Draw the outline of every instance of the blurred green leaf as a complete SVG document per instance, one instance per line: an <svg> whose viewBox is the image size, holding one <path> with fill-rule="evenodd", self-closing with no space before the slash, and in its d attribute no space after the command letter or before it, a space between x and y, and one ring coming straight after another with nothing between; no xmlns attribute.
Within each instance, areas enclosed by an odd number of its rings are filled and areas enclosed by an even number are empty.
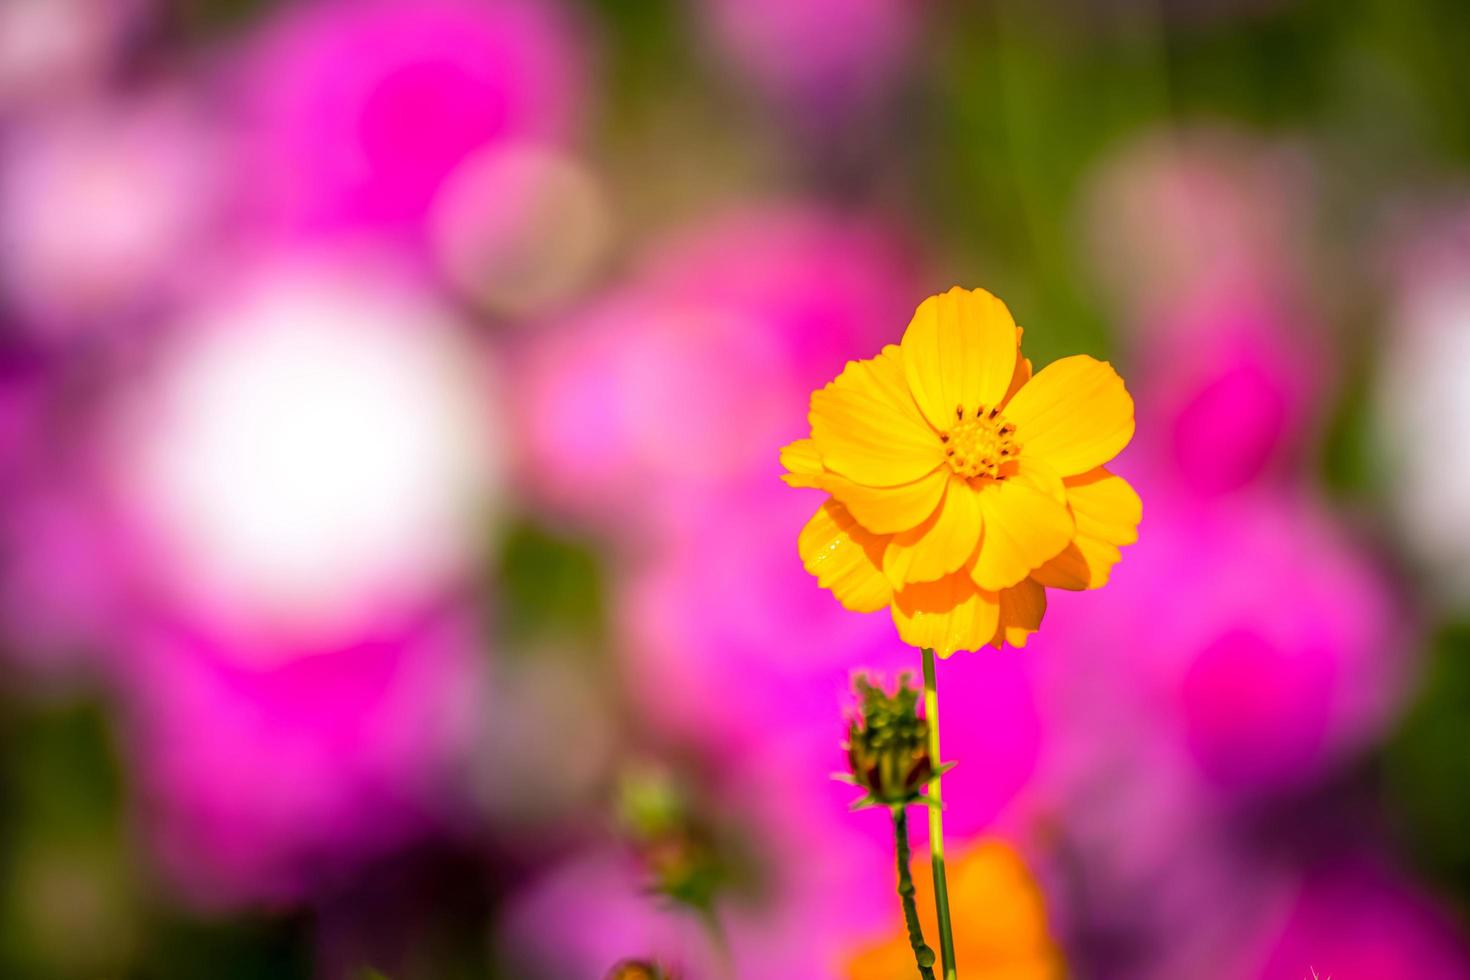
<svg viewBox="0 0 1470 980"><path fill-rule="evenodd" d="M138 929L136 882L128 840L123 830L123 795L121 770L105 714L95 701L80 700L38 706L6 705L0 717L0 824L3 828L0 869L0 976L78 977L122 969L131 954Z"/></svg>
<svg viewBox="0 0 1470 980"><path fill-rule="evenodd" d="M689 72L692 62L685 56L688 47L684 36L686 8L669 0L584 0L596 27L601 28L602 49L600 55L605 83L601 91L610 104L606 107L614 119L623 118L641 102L658 97L674 79Z"/></svg>
<svg viewBox="0 0 1470 980"><path fill-rule="evenodd" d="M1373 349L1364 342L1358 349L1344 352L1345 375L1341 390L1329 414L1323 439L1321 474L1324 486L1332 495L1351 498L1390 491L1383 483L1384 470L1374 464L1372 428L1371 372L1374 366Z"/></svg>
<svg viewBox="0 0 1470 980"><path fill-rule="evenodd" d="M242 915L230 919L208 920L190 918L175 914L163 914L152 923L146 947L136 969L128 976L134 980L195 980L204 976L214 980L310 980L315 974L312 961L309 924L304 916L275 917Z"/></svg>
<svg viewBox="0 0 1470 980"><path fill-rule="evenodd" d="M1470 631L1470 623L1460 623L1443 629L1434 641L1418 698L1384 752L1384 770L1390 808L1407 832L1408 843L1422 866L1456 889L1462 900L1470 904L1470 759Z"/></svg>
<svg viewBox="0 0 1470 980"><path fill-rule="evenodd" d="M498 559L495 584L502 636L514 647L527 645L536 640L573 639L595 643L603 634L604 590L601 565L595 542L523 520L505 533Z"/></svg>
<svg viewBox="0 0 1470 980"><path fill-rule="evenodd" d="M211 35L244 30L253 22L263 18L272 8L287 0L177 0L174 6L175 16L189 35Z"/></svg>

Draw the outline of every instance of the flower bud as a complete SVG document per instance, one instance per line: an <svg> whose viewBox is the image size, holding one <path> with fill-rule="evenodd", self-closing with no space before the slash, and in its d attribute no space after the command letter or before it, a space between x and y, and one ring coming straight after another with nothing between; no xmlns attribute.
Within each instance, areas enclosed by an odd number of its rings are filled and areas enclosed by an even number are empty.
<svg viewBox="0 0 1470 980"><path fill-rule="evenodd" d="M928 722L917 715L917 692L908 686L908 675L900 675L895 693L891 695L863 675L855 677L854 688L860 700L859 711L851 719L846 747L853 781L868 793L855 804L855 808L877 805L893 807L922 802L920 791L935 773L927 746Z"/></svg>
<svg viewBox="0 0 1470 980"><path fill-rule="evenodd" d="M663 970L658 964L650 961L629 959L621 961L612 968L606 976L605 980L673 980L672 975Z"/></svg>
<svg viewBox="0 0 1470 980"><path fill-rule="evenodd" d="M713 907L716 894L730 883L732 869L727 865L716 827L699 813L687 792L665 773L654 769L629 771L622 783L619 802L620 821L625 834L650 877L649 886L652 891L685 906L707 912Z"/></svg>

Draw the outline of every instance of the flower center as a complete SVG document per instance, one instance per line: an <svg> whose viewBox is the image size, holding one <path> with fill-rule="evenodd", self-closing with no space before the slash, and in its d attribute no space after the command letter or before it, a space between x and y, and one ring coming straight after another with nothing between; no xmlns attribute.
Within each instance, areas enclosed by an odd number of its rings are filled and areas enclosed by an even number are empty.
<svg viewBox="0 0 1470 980"><path fill-rule="evenodd" d="M1000 466L1017 457L1020 447L1014 440L1015 426L1004 418L997 408L987 408L982 405L972 413L967 413L961 408L956 408L956 423L939 437L945 445L947 461L954 472L966 478L981 477L1000 479Z"/></svg>

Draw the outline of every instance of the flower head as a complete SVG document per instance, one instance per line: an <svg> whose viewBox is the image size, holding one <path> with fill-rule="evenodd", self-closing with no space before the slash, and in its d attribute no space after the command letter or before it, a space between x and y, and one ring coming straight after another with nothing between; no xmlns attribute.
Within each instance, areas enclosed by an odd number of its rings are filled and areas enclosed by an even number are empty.
<svg viewBox="0 0 1470 980"><path fill-rule="evenodd" d="M849 609L866 612L889 607L902 638L911 645L934 648L940 655L1006 642L1022 647L1046 610L1045 588L1088 589L1104 585L1123 545L1134 542L1142 505L1130 486L1103 466L1128 444L1134 430L1133 401L1111 365L1086 356L1065 357L1035 374L1019 350L1021 333L1004 304L986 291L955 288L920 304L899 345L887 345L876 358L854 362L810 399L811 435L782 449L787 484L824 490L830 495L800 535L799 547L807 569Z"/></svg>

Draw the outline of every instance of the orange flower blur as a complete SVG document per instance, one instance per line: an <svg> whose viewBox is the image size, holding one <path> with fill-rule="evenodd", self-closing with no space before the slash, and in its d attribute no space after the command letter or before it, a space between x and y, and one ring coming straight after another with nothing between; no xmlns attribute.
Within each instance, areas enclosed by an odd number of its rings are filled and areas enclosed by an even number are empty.
<svg viewBox="0 0 1470 980"><path fill-rule="evenodd" d="M994 980L1059 980L1065 973L1062 955L1049 929L1044 898L1020 856L1006 842L987 839L950 864L949 888L953 897L956 964L960 974ZM887 980L914 975L914 954L899 924L890 938L860 950L845 964L848 980ZM937 934L929 861L918 861L914 869L917 911L926 937Z"/></svg>
<svg viewBox="0 0 1470 980"><path fill-rule="evenodd" d="M874 358L849 363L838 377L810 397L811 435L783 448L787 484L824 490L830 495L799 535L799 549L806 568L850 610L868 612L889 607L903 641L944 655L988 644L1021 646L1040 626L1046 605L1046 588L1093 589L1105 584L1122 546L1134 542L1142 504L1130 485L1104 467L1134 435L1134 402L1110 364L1082 355L1062 359L1035 373L1020 352L1021 331L1003 302L986 291L956 288L921 303L898 345L888 345Z"/></svg>

